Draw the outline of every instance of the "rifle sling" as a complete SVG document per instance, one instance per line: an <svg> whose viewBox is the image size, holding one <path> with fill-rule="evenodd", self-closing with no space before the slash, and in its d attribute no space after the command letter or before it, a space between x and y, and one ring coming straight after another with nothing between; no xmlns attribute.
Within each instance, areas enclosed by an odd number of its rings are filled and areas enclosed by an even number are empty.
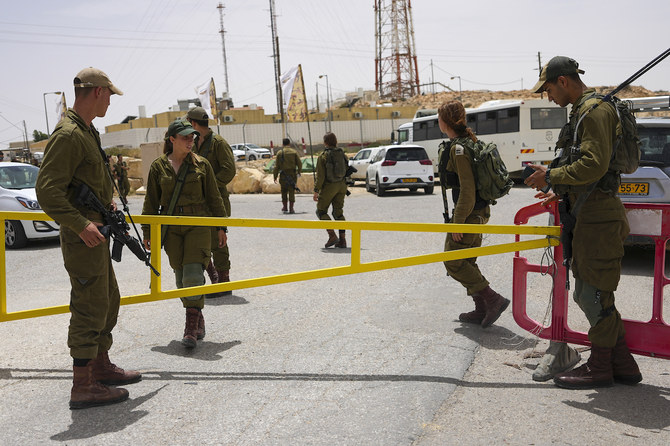
<svg viewBox="0 0 670 446"><path fill-rule="evenodd" d="M179 173L176 180L176 184L169 204L167 210L161 214L166 215L173 215L174 210L177 202L182 190L185 180L186 174L188 173L189 167L187 163L183 163L185 164ZM161 248L164 242L166 233L170 225L161 225Z"/></svg>

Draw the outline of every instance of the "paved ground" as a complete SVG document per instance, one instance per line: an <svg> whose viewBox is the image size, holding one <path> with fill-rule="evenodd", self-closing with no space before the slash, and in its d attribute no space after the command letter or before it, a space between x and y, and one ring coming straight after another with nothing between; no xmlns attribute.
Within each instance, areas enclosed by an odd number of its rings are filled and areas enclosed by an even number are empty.
<svg viewBox="0 0 670 446"><path fill-rule="evenodd" d="M0 428L4 444L162 444L171 445L226 444L236 445L315 444L443 445L460 444L667 444L670 440L670 362L637 356L645 381L634 388L620 386L594 391L565 391L530 379L538 359L527 354L544 351L546 344L518 327L508 311L488 331L457 322L457 314L471 307L459 285L445 276L441 263L422 266L238 291L230 298L207 300L207 337L194 352L186 352L179 343L185 313L176 300L122 307L111 358L123 367L141 369L145 379L128 387L131 396L127 403L72 412L67 407L71 382L71 363L65 343L68 315L62 315L0 324L3 343L0 356ZM324 250L325 231L311 231L231 228L232 279L240 279L345 264L349 261L349 250ZM69 287L57 244L43 243L7 253L9 311L67 303ZM440 222L440 196L394 192L380 199L357 187L346 203L345 214L349 220L410 221ZM642 320L649 315L653 258L648 251L628 250L618 304L625 316ZM363 234L362 261L439 251L444 237L436 234ZM314 219L312 197L299 195L295 216L282 216L278 196L232 195L234 216ZM116 269L123 295L142 293L148 288L148 272L127 251ZM511 296L511 255L480 258L480 265L496 290ZM495 208L492 223L509 224L518 208L533 201L529 190L517 188ZM530 281L528 313L542 321L548 303L549 279L541 276ZM570 326L586 329L582 315L571 305ZM508 241L509 236L487 236L486 244ZM164 288L172 288L172 273L165 271ZM130 206L137 213L142 198L134 197ZM539 262L541 252L525 253Z"/></svg>

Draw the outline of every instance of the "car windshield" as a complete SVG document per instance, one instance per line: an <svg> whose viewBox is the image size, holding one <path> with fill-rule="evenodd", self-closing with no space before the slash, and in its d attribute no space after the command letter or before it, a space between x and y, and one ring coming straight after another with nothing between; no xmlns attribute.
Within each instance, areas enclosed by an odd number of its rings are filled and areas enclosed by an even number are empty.
<svg viewBox="0 0 670 446"><path fill-rule="evenodd" d="M7 189L21 189L34 188L36 182L39 169L37 167L30 165L14 165L8 166L0 167L0 186Z"/></svg>
<svg viewBox="0 0 670 446"><path fill-rule="evenodd" d="M408 147L404 148L390 149L386 155L386 160L395 161L418 161L423 160L428 158L428 157L424 149L419 147Z"/></svg>
<svg viewBox="0 0 670 446"><path fill-rule="evenodd" d="M641 163L644 164L644 161L661 162L666 166L670 166L670 127L638 127L638 132L640 141L641 155Z"/></svg>

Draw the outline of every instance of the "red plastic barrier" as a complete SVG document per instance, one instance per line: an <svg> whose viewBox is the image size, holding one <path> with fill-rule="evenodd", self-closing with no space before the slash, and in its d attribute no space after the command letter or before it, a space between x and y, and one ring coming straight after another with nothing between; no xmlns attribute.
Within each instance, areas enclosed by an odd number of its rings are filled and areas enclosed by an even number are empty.
<svg viewBox="0 0 670 446"><path fill-rule="evenodd" d="M567 324L568 299L572 297L565 287L566 279L566 270L563 265L562 246L558 245L554 249L555 265L545 266L530 263L516 251L513 261L513 315L518 325L542 338L577 344L590 345L587 334L570 329ZM655 261L651 319L646 322L623 319L626 331L626 341L632 353L670 359L670 326L663 321L663 290L670 280L664 273L666 250L666 242L670 237L670 205L657 204L625 203L631 228L631 235L638 235L652 238L655 243ZM527 277L529 273L544 273L554 273L553 280L552 316L550 326L544 326L529 317L526 311L526 301ZM553 215L555 225L560 224L556 202L544 207L538 203L522 208L515 216L514 224L526 224L531 217L543 214ZM520 241L520 235L516 235L516 241Z"/></svg>

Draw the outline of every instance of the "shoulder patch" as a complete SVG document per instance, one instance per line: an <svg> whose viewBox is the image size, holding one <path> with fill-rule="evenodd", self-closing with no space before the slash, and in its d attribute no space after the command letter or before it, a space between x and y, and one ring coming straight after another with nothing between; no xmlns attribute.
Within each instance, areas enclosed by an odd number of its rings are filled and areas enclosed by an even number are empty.
<svg viewBox="0 0 670 446"><path fill-rule="evenodd" d="M454 151L455 155L464 155L464 147L460 145L456 145L455 147L454 145Z"/></svg>

